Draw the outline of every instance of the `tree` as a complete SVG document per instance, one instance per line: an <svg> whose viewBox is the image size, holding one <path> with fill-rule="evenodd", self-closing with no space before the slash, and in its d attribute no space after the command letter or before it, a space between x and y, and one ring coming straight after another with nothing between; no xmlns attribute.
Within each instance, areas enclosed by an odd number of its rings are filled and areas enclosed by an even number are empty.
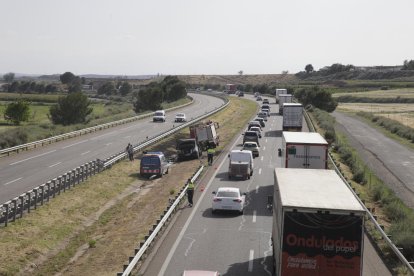
<svg viewBox="0 0 414 276"><path fill-rule="evenodd" d="M63 84L69 84L73 81L76 76L72 73L70 72L65 72L64 74L60 75L60 80L62 83Z"/></svg>
<svg viewBox="0 0 414 276"><path fill-rule="evenodd" d="M307 74L308 74L314 71L314 69L312 65L313 64L308 64L305 66L305 70Z"/></svg>
<svg viewBox="0 0 414 276"><path fill-rule="evenodd" d="M18 101L8 104L6 109L4 113L4 118L9 121L14 122L12 123L19 126L21 122L30 120L29 119L30 111L30 107L28 102L24 100L18 100Z"/></svg>
<svg viewBox="0 0 414 276"><path fill-rule="evenodd" d="M132 91L132 87L128 82L124 81L121 85L119 89L119 93L123 96L125 96L131 92Z"/></svg>
<svg viewBox="0 0 414 276"><path fill-rule="evenodd" d="M142 112L146 110L154 110L161 109L162 97L162 91L160 87L148 87L148 88L141 90L133 96L135 97L133 104L135 113L139 113Z"/></svg>
<svg viewBox="0 0 414 276"><path fill-rule="evenodd" d="M65 96L59 97L57 104L50 107L49 112L51 116L51 119L54 124L58 124L67 125L86 122L87 117L93 110L90 106L91 102L86 95L81 92L75 92Z"/></svg>
<svg viewBox="0 0 414 276"><path fill-rule="evenodd" d="M411 61L405 60L403 65L402 70L414 70L414 60L409 60Z"/></svg>
<svg viewBox="0 0 414 276"><path fill-rule="evenodd" d="M240 76L243 75L243 70L240 70L238 73Z"/></svg>
<svg viewBox="0 0 414 276"><path fill-rule="evenodd" d="M310 104L320 109L324 110L328 112L332 112L337 108L337 103L332 97L331 93L323 89L318 86L314 86L310 88L304 88L297 90L294 94L295 98L305 106Z"/></svg>
<svg viewBox="0 0 414 276"><path fill-rule="evenodd" d="M109 82L105 82L102 86L98 88L97 93L100 95L111 95L116 93L116 90L114 84L112 82L108 81Z"/></svg>
<svg viewBox="0 0 414 276"><path fill-rule="evenodd" d="M82 89L81 78L77 76L76 75L68 85L68 92L71 93L77 92L81 92Z"/></svg>
<svg viewBox="0 0 414 276"><path fill-rule="evenodd" d="M15 74L11 72L8 73L3 75L4 82L5 80L7 83L11 83L14 79L15 78Z"/></svg>

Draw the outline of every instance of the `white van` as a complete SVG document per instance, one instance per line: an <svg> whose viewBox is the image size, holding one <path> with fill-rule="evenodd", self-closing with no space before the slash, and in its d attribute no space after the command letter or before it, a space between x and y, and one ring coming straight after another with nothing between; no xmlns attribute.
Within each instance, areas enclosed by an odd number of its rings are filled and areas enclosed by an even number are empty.
<svg viewBox="0 0 414 276"><path fill-rule="evenodd" d="M245 180L250 179L250 178L253 174L254 167L252 151L248 150L232 150L228 156L229 158L229 166L228 175L229 179L234 178L241 178Z"/></svg>
<svg viewBox="0 0 414 276"><path fill-rule="evenodd" d="M166 121L165 110L159 110L155 111L155 112L153 116L153 122L155 122L159 121L164 122Z"/></svg>

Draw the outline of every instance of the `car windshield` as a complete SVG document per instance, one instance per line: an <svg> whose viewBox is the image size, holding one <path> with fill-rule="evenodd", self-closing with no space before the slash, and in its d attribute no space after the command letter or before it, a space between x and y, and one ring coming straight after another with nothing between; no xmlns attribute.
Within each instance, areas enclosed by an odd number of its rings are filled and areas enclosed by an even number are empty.
<svg viewBox="0 0 414 276"><path fill-rule="evenodd" d="M180 117L184 117L184 114L178 114L175 116Z"/></svg>
<svg viewBox="0 0 414 276"><path fill-rule="evenodd" d="M222 197L237 198L239 197L239 193L238 192L228 191L220 191L217 193L217 197Z"/></svg>
<svg viewBox="0 0 414 276"><path fill-rule="evenodd" d="M162 116L165 115L161 112L157 112L156 111L155 116Z"/></svg>

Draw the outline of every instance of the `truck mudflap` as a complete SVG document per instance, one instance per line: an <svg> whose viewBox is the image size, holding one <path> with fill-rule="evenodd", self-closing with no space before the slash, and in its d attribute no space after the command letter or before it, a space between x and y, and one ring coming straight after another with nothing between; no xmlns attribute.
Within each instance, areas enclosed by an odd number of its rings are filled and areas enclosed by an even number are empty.
<svg viewBox="0 0 414 276"><path fill-rule="evenodd" d="M283 239L281 262L280 273L285 276L313 276L326 275L349 276L358 276L362 275L363 221L362 216L315 213L286 212L284 216Z"/></svg>

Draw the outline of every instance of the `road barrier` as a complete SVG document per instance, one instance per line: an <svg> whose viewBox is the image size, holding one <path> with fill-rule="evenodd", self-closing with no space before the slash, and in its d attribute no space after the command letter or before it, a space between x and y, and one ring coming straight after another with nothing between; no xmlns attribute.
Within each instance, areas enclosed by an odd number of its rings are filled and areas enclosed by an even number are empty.
<svg viewBox="0 0 414 276"><path fill-rule="evenodd" d="M98 160L91 161L64 174L32 189L0 205L0 224L7 226L9 222L12 222L22 217L26 210L29 214L32 209L36 210L38 206L43 205L45 201L48 202L50 198L53 198L63 192L83 182L93 175L109 168L114 164L126 158L127 156L126 152L122 151L104 160L96 159ZM149 137L147 141L142 142L134 146L134 152L138 152L148 146L155 143L188 126L207 117L212 115L228 106L229 102L226 96L218 95L211 95L223 99L224 103L219 107L184 124L173 128L153 137Z"/></svg>
<svg viewBox="0 0 414 276"><path fill-rule="evenodd" d="M153 230L150 230L144 241L140 243L138 247L135 250L135 256L129 258L129 263L124 266L123 272L117 273L117 276L126 276L130 275L133 270L136 266L142 259L148 248L150 248L155 239L161 232L167 224L170 219L185 196L187 191L188 186L186 182L173 202L170 202L169 206L165 210L163 215L161 215L159 220L157 220L157 224L153 226ZM195 183L198 178L203 170L205 166L200 166L198 170L194 173L190 180Z"/></svg>
<svg viewBox="0 0 414 276"><path fill-rule="evenodd" d="M12 152L19 153L20 151L27 150L41 146L47 145L56 142L83 135L98 131L112 127L128 123L148 117L152 116L155 113L151 112L145 114L124 119L92 127L87 128L80 130L67 133L40 140L20 145L0 150L0 157L5 155L9 156ZM191 100L191 102L178 106L167 109L165 111L170 111L184 107L193 103L194 101L193 97L188 96Z"/></svg>
<svg viewBox="0 0 414 276"><path fill-rule="evenodd" d="M401 262L401 263L405 265L410 272L414 275L414 270L413 265L412 267L413 262L409 262L385 232L382 226L377 222L375 217L365 205L363 201L359 197L358 195L352 187L350 182L343 176L340 170L337 166L337 163L333 157L331 153L329 153L329 159L335 170L339 176L340 176L347 186L358 200L365 210L369 219L373 224L378 232L380 233L382 238L387 244ZM308 114L305 109L304 115L305 113L305 119L312 132L315 132L315 127L312 120Z"/></svg>

